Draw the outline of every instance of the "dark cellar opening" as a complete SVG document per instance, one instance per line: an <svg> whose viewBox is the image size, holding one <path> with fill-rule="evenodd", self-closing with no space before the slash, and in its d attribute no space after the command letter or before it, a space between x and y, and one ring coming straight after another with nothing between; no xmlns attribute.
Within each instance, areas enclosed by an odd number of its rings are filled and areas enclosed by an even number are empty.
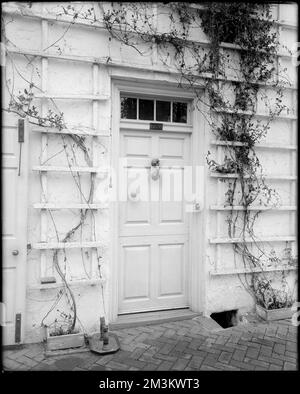
<svg viewBox="0 0 300 394"><path fill-rule="evenodd" d="M223 311L224 312L213 313L209 316L214 320L223 328L227 328L235 326L238 324L237 314L238 310L236 308L235 310Z"/></svg>

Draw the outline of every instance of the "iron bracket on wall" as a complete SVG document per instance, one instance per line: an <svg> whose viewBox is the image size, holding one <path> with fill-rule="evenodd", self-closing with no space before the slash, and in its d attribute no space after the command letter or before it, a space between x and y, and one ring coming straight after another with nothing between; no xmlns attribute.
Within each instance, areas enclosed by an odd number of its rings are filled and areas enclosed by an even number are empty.
<svg viewBox="0 0 300 394"><path fill-rule="evenodd" d="M18 141L19 143L23 143L24 141L24 130L25 124L24 119L18 119Z"/></svg>
<svg viewBox="0 0 300 394"><path fill-rule="evenodd" d="M21 162L22 146L22 142L23 144L25 140L24 135L25 122L24 119L18 119L18 141L20 145L19 150L19 159L18 172L18 176L20 176L21 170Z"/></svg>
<svg viewBox="0 0 300 394"><path fill-rule="evenodd" d="M17 313L16 315L15 324L15 343L20 343L21 341L21 313Z"/></svg>

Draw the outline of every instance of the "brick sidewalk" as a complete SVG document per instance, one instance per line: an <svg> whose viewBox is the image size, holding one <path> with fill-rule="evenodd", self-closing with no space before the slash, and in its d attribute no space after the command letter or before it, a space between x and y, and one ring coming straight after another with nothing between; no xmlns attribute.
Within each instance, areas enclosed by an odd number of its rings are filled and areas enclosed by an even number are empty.
<svg viewBox="0 0 300 394"><path fill-rule="evenodd" d="M5 370L71 370L75 371L94 370L182 370L190 371L215 370L297 370L297 327L293 326L289 320L283 320L269 323L265 322L253 322L214 332L209 332L201 328L197 319L192 319L155 325L124 329L114 331L119 337L121 348L116 354L102 356L88 352L69 355L45 357L43 344L31 344L17 350L4 350L3 355L3 366Z"/></svg>

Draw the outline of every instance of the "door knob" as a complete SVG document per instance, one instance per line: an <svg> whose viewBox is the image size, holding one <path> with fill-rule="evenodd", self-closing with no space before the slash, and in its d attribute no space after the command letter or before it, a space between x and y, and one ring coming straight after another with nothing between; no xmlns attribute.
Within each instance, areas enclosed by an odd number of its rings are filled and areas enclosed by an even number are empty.
<svg viewBox="0 0 300 394"><path fill-rule="evenodd" d="M137 201L138 199L139 191L137 187L135 190L131 190L129 194L130 200L133 201Z"/></svg>
<svg viewBox="0 0 300 394"><path fill-rule="evenodd" d="M17 250L13 250L12 253L12 255L17 256L19 253L19 251Z"/></svg>
<svg viewBox="0 0 300 394"><path fill-rule="evenodd" d="M132 198L136 198L137 196L137 192L136 191L132 191L130 194L130 195Z"/></svg>
<svg viewBox="0 0 300 394"><path fill-rule="evenodd" d="M160 162L158 158L153 158L151 162L151 177L153 180L157 180L159 178Z"/></svg>

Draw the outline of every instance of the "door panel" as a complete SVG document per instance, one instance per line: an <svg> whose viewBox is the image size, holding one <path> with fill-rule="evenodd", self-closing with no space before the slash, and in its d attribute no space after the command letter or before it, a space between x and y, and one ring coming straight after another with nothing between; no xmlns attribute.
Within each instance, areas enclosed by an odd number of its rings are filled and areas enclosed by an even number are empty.
<svg viewBox="0 0 300 394"><path fill-rule="evenodd" d="M176 236L155 236L143 237L139 236L133 237L120 237L120 245L119 294L119 313L126 313L175 308L188 307L187 296L187 275L188 241L186 235ZM145 244L145 237L149 243Z"/></svg>
<svg viewBox="0 0 300 394"><path fill-rule="evenodd" d="M159 277L160 281L159 292L158 297L165 297L173 295L184 295L184 277L185 273L184 266L184 244L176 244L159 244L159 270L160 268Z"/></svg>
<svg viewBox="0 0 300 394"><path fill-rule="evenodd" d="M123 271L124 285L124 300L133 299L150 299L150 270L151 266L150 259L150 251L151 245L136 245L132 246L125 246L123 252L124 254L123 259L124 273Z"/></svg>
<svg viewBox="0 0 300 394"><path fill-rule="evenodd" d="M120 259L119 274L119 313L125 313L184 307L188 307L188 288L187 284L188 274L188 232L189 226L186 214L183 189L184 181L184 166L189 165L189 134L150 132L152 131L121 131L120 152L121 158L127 160L125 165L127 172L124 176L128 199L119 204ZM151 160L157 157L160 162L159 179L153 179L151 175Z"/></svg>
<svg viewBox="0 0 300 394"><path fill-rule="evenodd" d="M141 136L125 135L124 138L124 149L123 153L128 157L133 157L137 156L139 157L144 156L148 157L150 155L151 149L151 137L149 136Z"/></svg>
<svg viewBox="0 0 300 394"><path fill-rule="evenodd" d="M184 213L182 208L182 204L177 202L162 202L160 203L160 207L159 214L160 212L159 220L159 224L166 224L170 223L170 222L174 224L176 223L180 224L184 223Z"/></svg>
<svg viewBox="0 0 300 394"><path fill-rule="evenodd" d="M2 212L2 246L3 300L5 306L4 310L3 344L8 345L15 343L15 322L16 314L21 314L21 343L23 340L25 313L26 283L27 221L27 197L28 159L28 129L25 122L25 141L22 145L22 151L21 172L18 176L19 154L18 131L17 127L3 127L2 132Z"/></svg>
<svg viewBox="0 0 300 394"><path fill-rule="evenodd" d="M159 147L160 157L163 158L177 158L184 159L184 144L185 140L184 138L163 136L162 138L160 135L159 140Z"/></svg>

